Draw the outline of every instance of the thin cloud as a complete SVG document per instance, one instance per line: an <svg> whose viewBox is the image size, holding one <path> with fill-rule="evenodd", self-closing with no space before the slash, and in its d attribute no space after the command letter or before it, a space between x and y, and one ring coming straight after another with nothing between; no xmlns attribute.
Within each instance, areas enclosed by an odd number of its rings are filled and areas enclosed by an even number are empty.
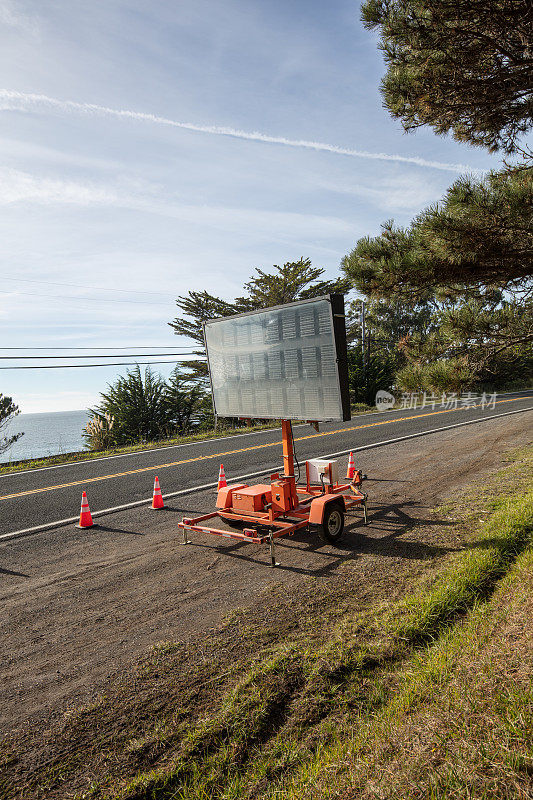
<svg viewBox="0 0 533 800"><path fill-rule="evenodd" d="M59 203L86 206L98 204L109 205L121 205L121 198L114 192L106 188L77 182L46 178L13 169L0 169L0 205L9 205L27 201L46 205Z"/></svg>
<svg viewBox="0 0 533 800"><path fill-rule="evenodd" d="M94 104L60 100L43 95L24 93L8 90L0 90L0 110L14 110L28 112L48 110L57 112L96 116L107 116L145 122L214 135L320 151L356 158L405 163L423 167L459 173L467 172L476 173L482 172L466 165L434 161L416 157L409 157L396 154L377 153L341 147L328 143L274 136L259 132L250 132L223 126L199 125L185 122L181 122L153 114L128 110L115 109Z"/></svg>
<svg viewBox="0 0 533 800"><path fill-rule="evenodd" d="M0 169L0 207L24 203L44 205L103 206L126 209L179 219L187 224L205 224L215 228L242 230L243 226L249 230L270 232L274 229L280 234L336 236L352 232L353 224L349 221L338 217L237 207L225 207L176 203L171 199L144 192L142 186L135 191L127 185L109 186L43 177L13 169Z"/></svg>
<svg viewBox="0 0 533 800"><path fill-rule="evenodd" d="M37 33L38 28L35 19L22 12L12 0L0 0L0 25L3 25L22 30L33 35Z"/></svg>
<svg viewBox="0 0 533 800"><path fill-rule="evenodd" d="M330 193L362 198L369 200L380 210L389 210L393 212L415 211L434 202L439 193L438 183L434 183L425 176L411 172L407 174L387 176L383 178L373 176L371 183L362 184L339 180L324 179L318 176L313 179L313 186Z"/></svg>

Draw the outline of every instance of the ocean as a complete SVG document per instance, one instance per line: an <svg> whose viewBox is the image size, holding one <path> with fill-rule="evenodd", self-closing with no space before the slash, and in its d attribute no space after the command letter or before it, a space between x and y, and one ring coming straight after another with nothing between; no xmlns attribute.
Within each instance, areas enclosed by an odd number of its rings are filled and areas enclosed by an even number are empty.
<svg viewBox="0 0 533 800"><path fill-rule="evenodd" d="M84 448L83 430L89 418L87 410L74 411L21 414L14 418L0 435L1 438L23 431L24 435L7 451L0 454L0 463L41 457L83 450Z"/></svg>

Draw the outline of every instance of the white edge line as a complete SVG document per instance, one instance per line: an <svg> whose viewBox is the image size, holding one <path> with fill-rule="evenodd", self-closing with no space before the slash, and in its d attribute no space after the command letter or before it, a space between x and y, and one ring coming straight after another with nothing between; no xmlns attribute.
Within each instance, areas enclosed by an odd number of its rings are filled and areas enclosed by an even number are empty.
<svg viewBox="0 0 533 800"><path fill-rule="evenodd" d="M345 455L351 452L359 452L443 431L490 420L533 410L533 406L528 408L516 410L458 423L426 431L422 431L357 447L320 456L324 459ZM79 516L73 517L5 534L0 535L0 542L33 534L42 531L79 521ZM144 505L151 502L152 498L113 507L92 513L92 517L96 518L103 515ZM164 499L180 496L215 488L219 482L215 481L210 483L181 490L163 495ZM237 476L231 480L236 481L261 476L272 472L272 467L256 472Z"/></svg>
<svg viewBox="0 0 533 800"><path fill-rule="evenodd" d="M0 474L0 479L26 474L69 467L75 467L79 465L96 463L103 460L111 460L167 450L200 445L214 442L247 437L279 431L278 427L252 432L200 440L193 442L134 451L110 456L104 456L93 459L76 460L62 464L32 469L20 470ZM380 412L376 411L372 412L365 411L356 413L356 416L364 416L368 417L375 416L390 415L397 411L416 410L420 409L407 409L395 408ZM530 392L532 390L522 390L517 392L498 393L497 397ZM0 462L1 468L10 462ZM292 427L305 427L304 423ZM525 399L517 396L516 400ZM420 407L421 412L424 407Z"/></svg>

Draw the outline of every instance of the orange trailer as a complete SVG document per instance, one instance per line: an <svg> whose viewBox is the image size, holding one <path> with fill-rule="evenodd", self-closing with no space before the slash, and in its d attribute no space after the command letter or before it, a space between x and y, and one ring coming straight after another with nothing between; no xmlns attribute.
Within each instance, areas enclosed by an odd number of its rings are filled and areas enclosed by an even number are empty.
<svg viewBox="0 0 533 800"><path fill-rule="evenodd" d="M318 484L310 482L309 462L306 462L306 485L298 485L294 473L294 447L291 420L282 420L283 472L270 475L270 482L251 486L244 484L229 485L220 489L217 494L216 511L194 518L184 518L178 525L183 531L183 544L189 544L188 531L212 534L252 543L269 543L271 566L276 567L274 543L276 538L294 533L305 528L316 531L323 542L336 543L343 533L345 513L350 508L361 507L367 525L367 496L360 488L363 477L358 470L351 483L341 484L335 479L331 463L325 467ZM230 531L205 526L200 523L219 517L235 530Z"/></svg>

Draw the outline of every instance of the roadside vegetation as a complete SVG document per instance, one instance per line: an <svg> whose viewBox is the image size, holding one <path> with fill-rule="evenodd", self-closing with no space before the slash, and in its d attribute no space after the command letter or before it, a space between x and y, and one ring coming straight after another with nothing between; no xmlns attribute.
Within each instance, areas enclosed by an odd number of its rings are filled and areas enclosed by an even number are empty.
<svg viewBox="0 0 533 800"><path fill-rule="evenodd" d="M11 435L5 435L5 431L10 421L14 419L21 411L11 398L0 393L0 454L6 452L24 433L19 433Z"/></svg>
<svg viewBox="0 0 533 800"><path fill-rule="evenodd" d="M531 643L533 636L533 448L516 452L503 469L435 511L432 519L401 534L425 555L415 568L403 558L393 579L370 572L363 587L354 561L348 561L327 581L308 580L288 594L280 586L262 594L249 608L236 611L215 633L187 642L162 642L93 705L69 711L44 731L37 728L7 738L2 747L0 788L6 798L99 798L107 800L281 798L441 798L527 798L533 790Z"/></svg>
<svg viewBox="0 0 533 800"><path fill-rule="evenodd" d="M383 223L381 235L363 237L343 260L344 273L372 303L395 304L415 309L431 309L425 329L413 329L395 343L404 358L393 379L401 390L455 391L474 388L503 389L519 377L531 379L533 372L533 317L531 269L532 234L533 154L526 137L533 123L530 80L532 35L526 0L509 3L485 3L481 0L365 0L362 5L362 22L377 33L386 68L381 87L384 105L408 132L427 125L438 135L450 135L458 141L503 154L508 159L482 178L464 174L449 187L442 201L422 210L407 228L398 228L391 219Z"/></svg>
<svg viewBox="0 0 533 800"><path fill-rule="evenodd" d="M99 406L89 411L92 416L85 429L84 436L90 450L101 450L109 447L133 444L144 441L156 441L175 436L182 436L194 432L201 432L212 426L214 421L209 393L196 382L184 377L176 368L167 381L147 367L142 374L138 365L124 377L120 377L102 393Z"/></svg>

